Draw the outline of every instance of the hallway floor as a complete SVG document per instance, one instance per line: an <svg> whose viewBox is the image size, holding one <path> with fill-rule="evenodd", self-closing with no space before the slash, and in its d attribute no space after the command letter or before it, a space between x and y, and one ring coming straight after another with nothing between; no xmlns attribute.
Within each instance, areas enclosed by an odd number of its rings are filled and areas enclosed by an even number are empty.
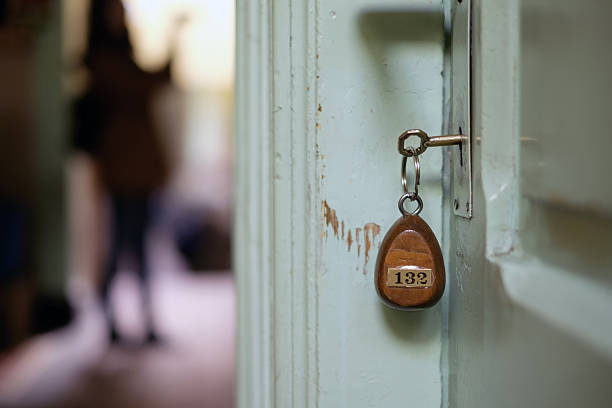
<svg viewBox="0 0 612 408"><path fill-rule="evenodd" d="M152 264L156 266L151 280L155 316L162 343L150 346L140 346L139 336L142 331L137 284L131 273L120 273L111 294L117 307L120 329L133 340L127 345L108 346L105 329L104 320L96 301L83 302L78 308L77 317L71 325L61 330L34 338L0 361L0 407L12 408L83 407L93 408L120 407L138 408L195 407L229 408L233 406L234 358L234 291L231 273L225 272L196 274L178 270L179 263L163 245L155 254Z"/></svg>

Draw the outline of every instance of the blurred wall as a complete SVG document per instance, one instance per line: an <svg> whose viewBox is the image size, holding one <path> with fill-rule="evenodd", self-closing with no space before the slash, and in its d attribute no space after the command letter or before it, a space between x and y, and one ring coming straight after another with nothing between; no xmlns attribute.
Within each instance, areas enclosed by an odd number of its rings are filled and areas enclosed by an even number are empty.
<svg viewBox="0 0 612 408"><path fill-rule="evenodd" d="M61 3L56 1L51 4L49 14L36 37L33 45L30 72L32 80L31 98L33 102L34 113L33 130L36 142L34 151L36 182L37 243L35 254L38 283L41 290L50 295L64 297L67 272L67 246L65 196L65 179L64 168L67 155L68 124L67 119L67 107L62 88L62 56Z"/></svg>
<svg viewBox="0 0 612 408"><path fill-rule="evenodd" d="M1 4L5 13L0 29L0 193L1 214L2 276L0 282L0 328L2 332L2 347L15 345L29 333L53 328L67 322L70 316L65 297L66 269L66 220L64 192L64 165L67 130L66 113L61 81L62 68L59 1L5 2Z"/></svg>
<svg viewBox="0 0 612 408"><path fill-rule="evenodd" d="M2 61L0 65L0 82L2 90L0 98L0 149L2 156L0 163L0 192L4 196L22 203L31 210L31 216L28 223L32 230L29 236L31 240L31 262L38 292L61 297L65 280L66 236L64 202L64 165L67 128L65 103L62 92L61 77L61 46L59 2L49 2L42 12L32 13L7 24L0 35L0 50Z"/></svg>

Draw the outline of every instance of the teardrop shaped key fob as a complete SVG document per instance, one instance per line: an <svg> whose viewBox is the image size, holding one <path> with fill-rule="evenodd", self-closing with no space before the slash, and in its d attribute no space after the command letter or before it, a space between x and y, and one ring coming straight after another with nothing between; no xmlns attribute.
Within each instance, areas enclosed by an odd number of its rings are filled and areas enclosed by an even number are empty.
<svg viewBox="0 0 612 408"><path fill-rule="evenodd" d="M445 269L441 250L438 242L433 232L426 222L417 215L407 214L398 219L389 230L383 239L376 263L375 284L379 295L385 304L393 308L404 310L417 310L430 307L436 304L442 296L445 286Z"/></svg>

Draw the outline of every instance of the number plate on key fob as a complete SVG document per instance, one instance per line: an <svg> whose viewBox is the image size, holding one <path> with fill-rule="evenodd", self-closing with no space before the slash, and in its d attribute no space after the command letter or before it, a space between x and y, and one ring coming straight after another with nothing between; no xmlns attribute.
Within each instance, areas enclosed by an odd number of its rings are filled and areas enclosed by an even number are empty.
<svg viewBox="0 0 612 408"><path fill-rule="evenodd" d="M413 267L402 267L398 268L388 268L387 273L387 286L392 287L421 288L427 288L432 286L433 278L432 270L423 268Z"/></svg>

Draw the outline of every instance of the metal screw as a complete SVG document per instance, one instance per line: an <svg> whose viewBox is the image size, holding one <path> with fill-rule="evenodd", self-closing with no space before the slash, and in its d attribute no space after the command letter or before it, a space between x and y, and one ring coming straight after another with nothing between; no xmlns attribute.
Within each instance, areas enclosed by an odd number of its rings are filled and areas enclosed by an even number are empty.
<svg viewBox="0 0 612 408"><path fill-rule="evenodd" d="M458 210L459 206L459 203L457 199L454 199L454 206L455 210Z"/></svg>

